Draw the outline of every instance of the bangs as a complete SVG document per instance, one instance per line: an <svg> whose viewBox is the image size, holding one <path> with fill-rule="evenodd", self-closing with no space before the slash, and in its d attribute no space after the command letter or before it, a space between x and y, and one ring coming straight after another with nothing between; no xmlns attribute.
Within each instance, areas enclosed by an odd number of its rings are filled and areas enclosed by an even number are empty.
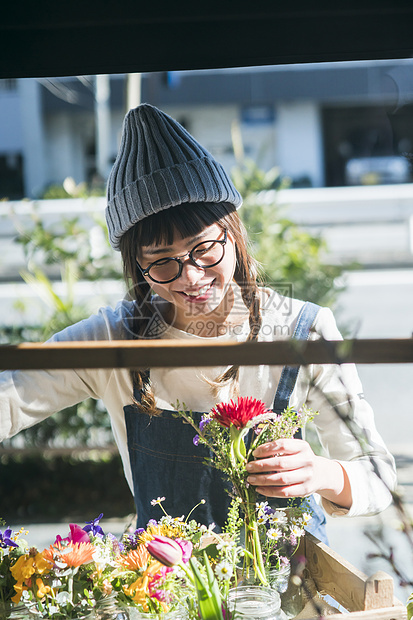
<svg viewBox="0 0 413 620"><path fill-rule="evenodd" d="M217 223L224 217L236 209L230 203L185 203L170 208L145 218L140 222L136 224L137 241L139 246L164 245L172 245L176 237L181 239L198 235L204 228Z"/></svg>

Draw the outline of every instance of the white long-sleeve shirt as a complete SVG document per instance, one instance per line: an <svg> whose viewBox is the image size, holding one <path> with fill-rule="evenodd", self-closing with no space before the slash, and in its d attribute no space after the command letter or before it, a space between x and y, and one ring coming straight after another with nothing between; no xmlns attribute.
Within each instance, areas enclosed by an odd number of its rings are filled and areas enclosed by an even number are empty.
<svg viewBox="0 0 413 620"><path fill-rule="evenodd" d="M374 514L386 508L392 500L389 491L396 486L396 477L394 460L377 431L372 410L362 394L362 387L354 364L301 366L289 404L298 409L305 403L319 413L315 418L314 423L327 456L340 462L346 471L350 482L353 502L349 511L326 500L321 500L326 511L331 515L356 516ZM77 369L67 370L7 371L0 374L0 437L1 441L46 418L53 413L90 397L102 400L110 416L113 432L122 460L126 478L132 491L133 487L128 450L123 407L132 403L133 389L131 375L128 369ZM228 387L223 387L215 398L205 377L214 379L224 371L225 367L187 368L154 368L149 372L158 408L172 409L171 403L182 402L190 409L208 412L216 403L229 399ZM98 314L67 328L53 337L52 341L91 341L120 340L131 337L127 326L133 314L133 302L124 300L115 309L103 307ZM268 289L263 291L262 324L258 341L270 341L287 338L292 335L302 301L285 298ZM247 366L240 369L240 395L261 399L268 407L272 407L282 366ZM332 313L328 308L321 308L314 323L310 339L322 337L328 340L340 340L341 336ZM248 335L249 327L247 321L218 337L201 339L213 342L229 340L243 342ZM340 420L329 402L350 413L354 428L364 436L363 451L346 424ZM168 326L160 338L184 341L197 340L198 336ZM373 471L371 457L380 474L380 479Z"/></svg>

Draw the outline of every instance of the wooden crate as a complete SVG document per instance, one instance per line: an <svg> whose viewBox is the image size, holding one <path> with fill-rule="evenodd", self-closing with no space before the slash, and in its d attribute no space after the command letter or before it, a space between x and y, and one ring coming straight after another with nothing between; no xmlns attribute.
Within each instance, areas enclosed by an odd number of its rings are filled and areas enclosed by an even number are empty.
<svg viewBox="0 0 413 620"><path fill-rule="evenodd" d="M314 605L308 597L309 592L323 611L322 615L328 615L330 620L337 620L343 617L342 613L324 601L322 596L328 595L348 612L349 620L407 620L407 610L405 605L394 597L394 589L393 578L382 570L369 577L357 569L333 550L310 534L306 533L301 541L298 553L306 557L306 567L304 571L305 586L308 594L303 593L303 610L296 616L300 620L306 618L315 618L319 615Z"/></svg>

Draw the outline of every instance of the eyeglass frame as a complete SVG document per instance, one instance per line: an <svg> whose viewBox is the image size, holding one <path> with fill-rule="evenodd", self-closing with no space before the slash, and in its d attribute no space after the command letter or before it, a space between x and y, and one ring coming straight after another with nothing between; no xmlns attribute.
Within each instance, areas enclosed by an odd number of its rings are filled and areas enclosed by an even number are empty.
<svg viewBox="0 0 413 620"><path fill-rule="evenodd" d="M188 257L196 267L203 269L214 267L224 260L225 252L225 248L228 238L227 229L223 228L224 236L223 240L214 239L202 241L198 243L189 251L179 257L168 257L152 262L145 270L136 259L136 264L140 270L143 276L147 277L155 283L164 284L170 283L178 279L182 274L184 264L182 259ZM192 254L197 248L206 243L218 243L222 245L223 249L222 257L216 262L210 265L206 266L199 265L193 257ZM155 280L149 273L149 270L157 263L167 259L177 262L179 266L178 274L174 278L164 281Z"/></svg>

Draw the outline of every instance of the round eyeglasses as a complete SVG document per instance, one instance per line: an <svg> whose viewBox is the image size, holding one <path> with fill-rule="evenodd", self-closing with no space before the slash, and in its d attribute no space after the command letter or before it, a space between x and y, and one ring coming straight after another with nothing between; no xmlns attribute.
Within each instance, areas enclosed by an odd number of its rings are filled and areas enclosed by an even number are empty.
<svg viewBox="0 0 413 620"><path fill-rule="evenodd" d="M145 269L136 261L136 263L143 275L149 278L154 282L164 284L169 283L177 279L181 276L183 268L183 259L188 256L192 263L201 268L208 268L216 266L223 260L225 253L225 245L227 241L227 230L224 228L224 238L221 240L208 240L197 244L188 252L180 257L169 257L160 259L152 263Z"/></svg>

